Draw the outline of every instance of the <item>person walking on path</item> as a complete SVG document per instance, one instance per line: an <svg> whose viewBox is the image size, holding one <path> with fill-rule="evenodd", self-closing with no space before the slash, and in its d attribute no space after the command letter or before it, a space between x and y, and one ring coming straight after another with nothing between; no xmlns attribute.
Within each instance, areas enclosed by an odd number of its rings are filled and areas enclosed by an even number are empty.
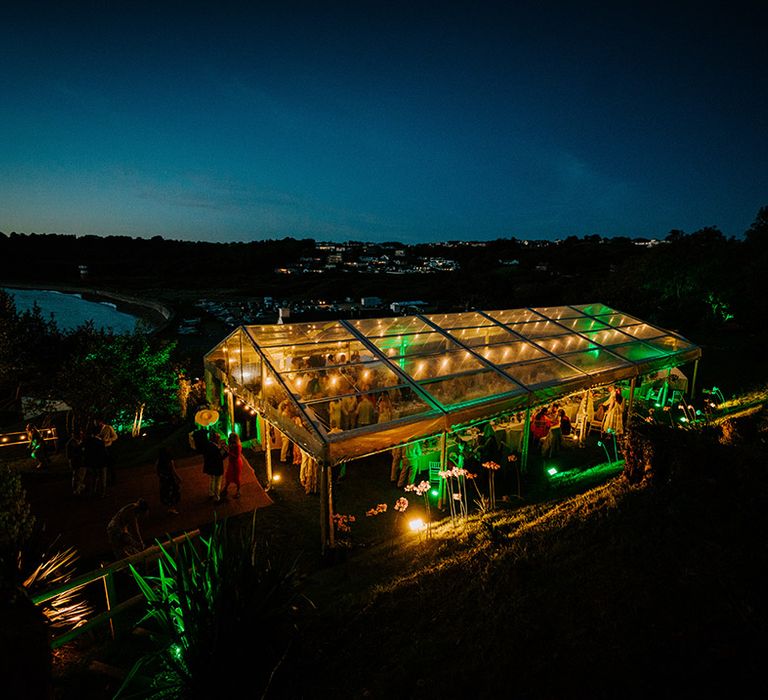
<svg viewBox="0 0 768 700"><path fill-rule="evenodd" d="M26 427L26 431L29 444L29 456L36 461L36 469L48 469L50 465L46 446L43 437L38 428L30 423Z"/></svg>
<svg viewBox="0 0 768 700"><path fill-rule="evenodd" d="M145 546L141 534L138 521L138 517L149 512L148 504L143 498L139 498L136 502L130 503L120 509L107 524L107 533L116 559L121 559L144 550Z"/></svg>
<svg viewBox="0 0 768 700"><path fill-rule="evenodd" d="M105 496L107 471L106 462L106 453L103 441L97 436L95 427L90 432L83 442L83 463L90 480L90 488L92 494L97 494L102 497Z"/></svg>
<svg viewBox="0 0 768 700"><path fill-rule="evenodd" d="M242 452L242 447L239 436L234 432L230 434L228 442L228 460L224 488L222 494L222 498L227 498L228 494L229 485L234 483L237 489L235 495L235 499L240 497L242 467L243 463Z"/></svg>
<svg viewBox="0 0 768 700"><path fill-rule="evenodd" d="M174 461L170 452L167 447L160 447L156 467L159 480L160 494L160 500L167 508L169 514L177 515L178 511L176 507L180 501L181 495L180 489L181 479L176 471Z"/></svg>
<svg viewBox="0 0 768 700"><path fill-rule="evenodd" d="M222 444L220 435L214 431L211 436L210 441L207 441L203 448L203 472L210 477L209 494L209 498L218 503L221 499L221 484L224 471L224 460L228 455L228 448Z"/></svg>
<svg viewBox="0 0 768 700"><path fill-rule="evenodd" d="M97 435L104 445L105 451L105 465L108 475L109 484L113 486L116 482L116 473L113 456L111 452L111 445L116 441L118 437L116 432L112 425L108 424L102 417L96 420L97 428Z"/></svg>

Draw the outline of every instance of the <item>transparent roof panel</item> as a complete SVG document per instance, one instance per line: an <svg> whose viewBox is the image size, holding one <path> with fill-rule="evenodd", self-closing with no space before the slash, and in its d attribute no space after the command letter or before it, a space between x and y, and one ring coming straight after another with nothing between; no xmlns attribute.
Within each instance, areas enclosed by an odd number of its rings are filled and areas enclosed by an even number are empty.
<svg viewBox="0 0 768 700"><path fill-rule="evenodd" d="M644 360L648 360L664 356L666 352L658 348L654 348L642 342L637 341L621 345L616 345L611 347L611 352L620 355L620 356L633 362L639 362Z"/></svg>
<svg viewBox="0 0 768 700"><path fill-rule="evenodd" d="M626 361L604 350L596 349L561 356L563 360L587 373L593 373L629 364Z"/></svg>
<svg viewBox="0 0 768 700"><path fill-rule="evenodd" d="M371 342L388 357L395 357L431 354L461 349L459 345L439 332L434 332L397 336L391 336L383 338L372 338Z"/></svg>
<svg viewBox="0 0 768 700"><path fill-rule="evenodd" d="M585 337L575 334L569 334L550 338L546 338L537 340L537 344L556 355L582 350L594 348L595 344Z"/></svg>
<svg viewBox="0 0 768 700"><path fill-rule="evenodd" d="M490 362L499 365L527 361L542 358L548 356L545 352L531 344L524 341L517 341L512 343L491 346L480 348L475 348L476 352Z"/></svg>
<svg viewBox="0 0 768 700"><path fill-rule="evenodd" d="M613 313L615 314L601 315L597 319L608 325L614 327L638 323L638 319L622 313Z"/></svg>
<svg viewBox="0 0 768 700"><path fill-rule="evenodd" d="M533 320L540 320L540 316L529 309L513 309L509 310L484 311L486 314L497 321L506 324L518 323Z"/></svg>
<svg viewBox="0 0 768 700"><path fill-rule="evenodd" d="M413 316L378 319L360 319L351 321L351 325L362 334L368 337L373 337L389 335L401 335L429 331L433 331L432 327L419 317Z"/></svg>
<svg viewBox="0 0 768 700"><path fill-rule="evenodd" d="M579 332L602 330L608 328L609 326L598 320L588 317L581 317L583 318L567 319L560 320L560 323L570 329Z"/></svg>
<svg viewBox="0 0 768 700"><path fill-rule="evenodd" d="M513 324L508 324L512 330L526 338L535 338L552 336L567 333L568 329L564 328L556 323L544 320L525 323Z"/></svg>
<svg viewBox="0 0 768 700"><path fill-rule="evenodd" d="M612 308L599 303L593 303L595 304L577 305L573 307L589 315L593 316L613 313L616 311Z"/></svg>
<svg viewBox="0 0 768 700"><path fill-rule="evenodd" d="M656 348L665 352L665 354L670 354L696 347L689 342L674 336L666 335L656 338L644 340L643 342L651 347Z"/></svg>
<svg viewBox="0 0 768 700"><path fill-rule="evenodd" d="M308 323L262 326L249 326L245 328L260 347L265 347L323 341L350 340L355 339L341 323L335 321L326 323Z"/></svg>
<svg viewBox="0 0 768 700"><path fill-rule="evenodd" d="M535 307L533 310L542 315L548 318L557 320L571 318L583 317L585 315L582 312L574 308L567 306L559 306L555 307Z"/></svg>
<svg viewBox="0 0 768 700"><path fill-rule="evenodd" d="M569 366L557 359L552 358L539 361L508 366L503 368L506 373L522 384L530 388L556 383L584 376L580 371Z"/></svg>
<svg viewBox="0 0 768 700"><path fill-rule="evenodd" d="M448 331L450 335L462 344L470 347L494 345L494 344L514 342L520 340L518 336L500 326L493 325L479 328L467 328Z"/></svg>
<svg viewBox="0 0 768 700"><path fill-rule="evenodd" d="M463 313L426 315L427 319L444 329L466 328L493 325L492 321L477 312L465 312Z"/></svg>
<svg viewBox="0 0 768 700"><path fill-rule="evenodd" d="M519 394L524 393L524 389L514 382L492 370L488 369L483 371L452 378L442 379L422 384L422 388L443 406L447 408L452 408L464 404L511 394Z"/></svg>
<svg viewBox="0 0 768 700"><path fill-rule="evenodd" d="M291 372L282 374L282 379L295 396L307 401L352 393L362 393L374 390L392 387L403 384L403 379L384 362L365 363L367 364L349 365L327 369L317 369Z"/></svg>
<svg viewBox="0 0 768 700"><path fill-rule="evenodd" d="M607 346L629 342L632 340L632 337L625 334L622 327L622 330L615 329L593 332L583 332L584 335L591 340L600 345Z"/></svg>
<svg viewBox="0 0 768 700"><path fill-rule="evenodd" d="M645 339L665 335L664 331L645 323L641 323L624 327L623 326L622 331L637 338Z"/></svg>
<svg viewBox="0 0 768 700"><path fill-rule="evenodd" d="M351 362L371 361L377 358L367 346L356 340L351 341L342 341L266 347L261 349L269 361L278 372L285 372L347 364Z"/></svg>
<svg viewBox="0 0 768 700"><path fill-rule="evenodd" d="M416 381L419 381L485 369L485 365L468 352L461 350L432 356L408 358L400 365L402 370Z"/></svg>

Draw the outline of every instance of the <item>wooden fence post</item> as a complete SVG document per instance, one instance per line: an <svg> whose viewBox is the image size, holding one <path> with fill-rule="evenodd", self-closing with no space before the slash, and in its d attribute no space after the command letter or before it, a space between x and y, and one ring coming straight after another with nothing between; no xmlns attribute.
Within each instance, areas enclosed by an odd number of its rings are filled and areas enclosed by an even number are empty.
<svg viewBox="0 0 768 700"><path fill-rule="evenodd" d="M108 570L106 574L102 579L104 587L107 613L111 612L116 602L116 591L114 581L114 575L112 570ZM113 641L116 636L116 623L113 617L109 618L110 631Z"/></svg>

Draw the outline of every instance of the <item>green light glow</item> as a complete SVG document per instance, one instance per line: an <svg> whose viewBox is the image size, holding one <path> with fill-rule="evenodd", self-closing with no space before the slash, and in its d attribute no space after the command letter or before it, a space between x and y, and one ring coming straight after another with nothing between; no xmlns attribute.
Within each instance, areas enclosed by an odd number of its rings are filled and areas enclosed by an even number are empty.
<svg viewBox="0 0 768 700"><path fill-rule="evenodd" d="M436 489L432 489L430 492L430 493L433 497L437 497L439 495L439 491Z"/></svg>
<svg viewBox="0 0 768 700"><path fill-rule="evenodd" d="M548 470L547 468L547 473L551 476L557 475L558 471L556 468L552 467L551 467Z"/></svg>

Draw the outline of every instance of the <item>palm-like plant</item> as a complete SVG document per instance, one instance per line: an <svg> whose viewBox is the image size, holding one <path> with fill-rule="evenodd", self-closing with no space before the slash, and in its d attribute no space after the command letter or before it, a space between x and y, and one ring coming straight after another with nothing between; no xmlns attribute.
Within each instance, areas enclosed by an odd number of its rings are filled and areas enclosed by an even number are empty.
<svg viewBox="0 0 768 700"><path fill-rule="evenodd" d="M50 550L42 555L38 564L24 580L22 586L28 595L32 596L36 593L67 582L74 576L78 554L74 546L63 550ZM58 628L73 628L84 624L92 612L92 608L82 596L82 588L77 588L63 592L48 600L42 606L42 611L49 624Z"/></svg>
<svg viewBox="0 0 768 700"><path fill-rule="evenodd" d="M213 692L224 695L237 690L241 672L247 671L249 688L267 690L274 674L287 653L295 632L300 600L295 584L295 564L275 555L267 542L257 540L253 529L230 532L224 524L216 524L210 537L195 544L189 539L173 553L163 548L157 576L145 576L132 568L134 577L147 601L148 611L142 621L152 632L157 649L137 662L116 697L207 697Z"/></svg>

